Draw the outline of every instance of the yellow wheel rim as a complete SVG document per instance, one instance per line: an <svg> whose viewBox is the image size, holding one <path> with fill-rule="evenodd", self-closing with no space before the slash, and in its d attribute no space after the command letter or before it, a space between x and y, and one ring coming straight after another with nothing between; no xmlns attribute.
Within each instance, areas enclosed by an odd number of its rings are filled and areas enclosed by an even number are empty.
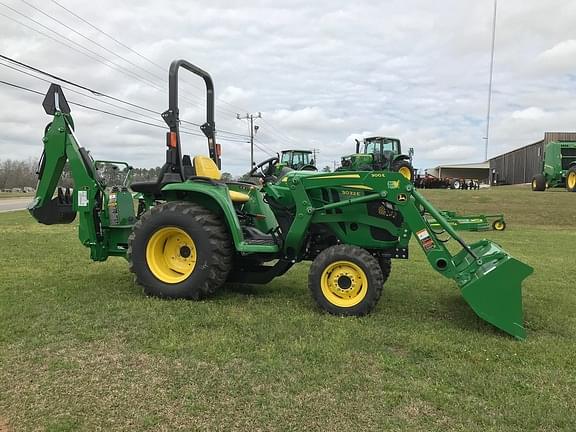
<svg viewBox="0 0 576 432"><path fill-rule="evenodd" d="M532 182L532 189L536 189L536 182L534 179Z"/></svg>
<svg viewBox="0 0 576 432"><path fill-rule="evenodd" d="M405 166L403 166L399 168L398 172L403 175L406 179L411 180L412 178L412 174L410 168Z"/></svg>
<svg viewBox="0 0 576 432"><path fill-rule="evenodd" d="M368 281L365 272L355 263L348 261L335 261L325 268L321 276L321 286L322 292L325 297L330 303L339 307L351 307L356 305L362 301L366 296L368 287Z"/></svg>
<svg viewBox="0 0 576 432"><path fill-rule="evenodd" d="M572 189L576 188L576 171L571 171L568 175L567 182L568 188Z"/></svg>
<svg viewBox="0 0 576 432"><path fill-rule="evenodd" d="M194 270L197 258L197 253L194 241L183 229L175 227L164 227L157 230L150 238L146 247L146 259L149 269L156 278L165 283L174 284L181 282L188 278Z"/></svg>
<svg viewBox="0 0 576 432"><path fill-rule="evenodd" d="M496 221L494 224L494 229L500 231L502 231L504 228L504 223L501 221Z"/></svg>

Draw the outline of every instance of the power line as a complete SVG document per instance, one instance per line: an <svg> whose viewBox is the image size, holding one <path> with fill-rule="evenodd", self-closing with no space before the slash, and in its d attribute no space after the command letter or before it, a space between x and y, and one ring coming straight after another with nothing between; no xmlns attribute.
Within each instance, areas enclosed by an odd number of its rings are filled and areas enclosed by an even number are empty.
<svg viewBox="0 0 576 432"><path fill-rule="evenodd" d="M82 22L124 48L135 54L160 70L165 71L165 68L144 55L135 50L129 46L87 20L64 6L56 0L52 0L50 1ZM203 88L195 84L185 82L184 84L204 92ZM234 115L236 111L227 110L220 107L216 109L224 113ZM236 109L233 105L226 101L219 101L222 103L231 106ZM242 107L239 111L245 111Z"/></svg>
<svg viewBox="0 0 576 432"><path fill-rule="evenodd" d="M157 90L162 90L159 86L141 75L127 69L111 60L65 36L69 43L63 41L13 18L7 15L0 13L4 17L23 26L96 61L110 68L132 77L146 84L150 85ZM154 74L92 39L25 0L20 0L24 3L38 12L68 29L74 33L96 45L105 51L152 76L159 80L163 79L159 76ZM55 4L73 16L121 46L127 49L152 64L160 70L164 70L163 67L138 52L88 21L64 6L55 0L50 0ZM0 4L17 14L58 36L58 38L63 36L36 20L32 19L21 12L9 6L2 2ZM295 142L294 140L285 136L272 125L268 123L275 130L274 134L282 138ZM218 132L234 136L245 137L245 135L220 129ZM181 96L184 99L196 105L201 105L201 102L191 100L191 99ZM221 103L234 107L238 107L222 99ZM217 111L232 113L232 111L223 109L218 106ZM199 124L191 122L182 121L182 122L200 126ZM196 85L189 84L199 90L201 88ZM75 45L84 51L70 45L70 43Z"/></svg>
<svg viewBox="0 0 576 432"><path fill-rule="evenodd" d="M163 67L149 58L113 36L109 33L103 30L86 19L64 6L56 0L49 0L53 3L74 17L90 27L119 45L133 53L158 69L164 71ZM222 100L220 102L233 108L235 111L225 110L217 107L221 112L231 113L233 115L237 112L245 112L245 109L229 102ZM202 90L202 88L196 85L189 83L189 85L197 89ZM290 138L286 138L290 141L297 142ZM281 131L280 134L284 134Z"/></svg>
<svg viewBox="0 0 576 432"><path fill-rule="evenodd" d="M255 136L255 139L254 146L261 151L266 154L270 156L275 156L275 154L269 150L257 144L258 143L263 144L261 145L266 146L266 144L261 141L257 138Z"/></svg>
<svg viewBox="0 0 576 432"><path fill-rule="evenodd" d="M4 3L0 1L0 5L6 8L30 21L56 35L60 38L67 40L72 44L80 48L80 49L74 47L59 39L53 37L35 28L29 26L7 15L1 14L5 17L59 43L96 61L122 73L154 87L159 88L156 84L136 73L131 71L90 49L85 47L66 36L64 36L54 30L34 19ZM85 51L89 52L91 54L87 54Z"/></svg>
<svg viewBox="0 0 576 432"><path fill-rule="evenodd" d="M108 33L99 28L92 24L88 21L64 6L55 0L50 1L55 4L73 16L89 26L100 33L104 35L124 48L127 49L156 67L164 72L164 68L147 57L141 54L129 46L120 41Z"/></svg>
<svg viewBox="0 0 576 432"><path fill-rule="evenodd" d="M87 25L125 49L136 55L155 67L159 70L164 71L165 69L160 65L110 34L73 11L66 7L56 0L49 0L54 4L83 23ZM25 0L20 0L55 21L60 23L75 33L106 50L108 52L153 76L161 80L162 78L137 65L98 43L87 37L81 33L65 24L34 6ZM222 100L219 102L234 108L235 112L217 106L217 109L222 112L234 115L237 110L244 113L245 109L227 101ZM297 141L286 135L269 122L262 120L276 131L275 134L285 140L296 143ZM191 83L183 83L202 91L203 88ZM228 132L234 135L242 135L230 132ZM195 101L191 103L198 104ZM194 126L200 126L196 124Z"/></svg>
<svg viewBox="0 0 576 432"><path fill-rule="evenodd" d="M44 11L26 0L19 0L31 8L39 12L53 21L63 26L74 33L91 43L97 46L116 57L137 68L147 73L157 79L164 79L158 75L152 73L146 69L136 64L99 43L93 39L86 36L80 32L69 26L65 23L54 17Z"/></svg>
<svg viewBox="0 0 576 432"><path fill-rule="evenodd" d="M240 114L236 114L236 118L239 120L249 120L250 136L250 171L254 165L254 133L258 130L258 126L254 127L254 119L262 118L261 112L258 112L258 115L250 114L247 113L244 117L241 117Z"/></svg>
<svg viewBox="0 0 576 432"><path fill-rule="evenodd" d="M155 90L160 91L165 89L166 85L164 84L160 87L151 81L137 74L126 69L94 51L87 48L69 38L70 44L64 41L54 37L36 28L30 26L12 17L0 12L0 15L26 28L52 40L99 63L114 70L118 71L132 78L151 86ZM53 30L33 19L28 17L22 13L1 2L0 4L38 25L61 37L61 35ZM195 105L201 106L203 103L181 96L183 100L185 100ZM85 50L95 55L93 55L81 50ZM77 47L70 45L71 43L77 46Z"/></svg>
<svg viewBox="0 0 576 432"><path fill-rule="evenodd" d="M79 84L37 68L4 55L0 54L0 59L10 62L21 67L51 78L68 84L89 92L94 95L110 99L147 112L155 114L160 116L161 114L157 111L145 107L107 94ZM248 136L220 129L217 129L217 132L227 134L244 138L248 138ZM134 114L149 118L150 117L118 106L104 101L99 101L116 107L122 109L129 111ZM12 67L10 68L13 69L46 82L51 82ZM81 95L95 100L99 100L97 98L77 92L75 92ZM191 124L200 127L200 124L186 121L181 121L184 123ZM9 68L10 66L0 63ZM75 91L66 87L66 88L74 92Z"/></svg>
<svg viewBox="0 0 576 432"><path fill-rule="evenodd" d="M142 71L162 82L163 87L165 87L164 78L149 71L148 69L144 68L129 60L80 32L61 21L25 0L19 0L31 8L39 12L53 21L63 26L84 39L97 46L121 60ZM141 57L146 58L138 53L134 50L121 43L113 37L112 39L116 42L127 48L131 51L136 53ZM85 20L81 20L110 38L111 36L92 25ZM190 100L184 97L182 98L196 105L201 105L200 102ZM164 68L157 64L152 62L158 69L164 72ZM204 90L198 86L192 86L200 90ZM55 1L54 3L61 7L64 7ZM64 8L67 12L72 13L69 9ZM111 61L103 57L107 61ZM134 74L136 75L141 77L141 75ZM74 16L78 17L75 13Z"/></svg>
<svg viewBox="0 0 576 432"><path fill-rule="evenodd" d="M166 126L145 121L141 120L97 108L73 101L67 101L72 105L78 106L86 109L101 113L115 117L161 129L166 129ZM15 84L4 80L0 80L0 83L5 85L35 94L42 96L44 96L44 93L39 91ZM180 131L184 134L200 137L204 137L203 134L186 131ZM218 140L236 142L241 142L237 141L224 138Z"/></svg>
<svg viewBox="0 0 576 432"><path fill-rule="evenodd" d="M87 91L97 96L100 96L114 100L131 106L137 108L156 114L158 114L158 112L124 100L98 91L63 78L27 64L14 59L4 55L0 53L0 58L23 67L29 70L31 70L43 75L68 84Z"/></svg>

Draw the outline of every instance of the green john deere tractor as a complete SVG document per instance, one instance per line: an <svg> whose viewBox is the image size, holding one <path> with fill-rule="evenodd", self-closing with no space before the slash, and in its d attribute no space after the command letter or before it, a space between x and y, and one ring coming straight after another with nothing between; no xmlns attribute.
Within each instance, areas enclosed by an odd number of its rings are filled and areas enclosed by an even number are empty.
<svg viewBox="0 0 576 432"><path fill-rule="evenodd" d="M402 153L400 139L376 136L366 138L361 142L356 139L356 153L352 155L348 155L341 158L341 166L337 171L392 171L399 172L411 182L414 178L414 170L412 166L412 161L413 149L410 150L408 155Z"/></svg>
<svg viewBox="0 0 576 432"><path fill-rule="evenodd" d="M542 164L542 172L534 176L531 183L533 191L543 191L550 187L564 187L571 192L576 192L576 142L553 141L546 146L544 157Z"/></svg>
<svg viewBox="0 0 576 432"><path fill-rule="evenodd" d="M274 174L279 157L271 158L255 166L251 174L262 179L261 188L248 183L222 182L220 170L220 152L215 137L213 82L209 74L187 61L179 60L171 64L169 72L169 108L162 115L168 126L166 161L157 180L112 188L104 182L87 150L80 146L68 104L60 87L52 84L43 103L46 112L54 117L45 130L43 154L36 197L29 207L30 213L40 222L46 224L70 223L79 216L79 240L90 249L92 260L103 261L112 256L124 257L147 295L169 298L201 299L215 292L226 282L264 284L283 274L298 261L312 261L307 282L313 298L320 308L332 314L360 316L369 313L378 301L391 270L391 259L408 259L411 237L420 246L433 269L456 282L462 295L478 316L517 338L524 339L521 283L533 270L487 239L467 245L438 211L422 197L401 173L386 171L369 171L324 173L289 170L279 177ZM179 127L178 74L181 67L199 76L205 81L207 92L207 120L201 127L208 140L209 157L182 155ZM74 184L73 191L55 190L65 162L69 162ZM445 244L449 240L456 242L459 250L453 254ZM136 212L131 190L141 195Z"/></svg>
<svg viewBox="0 0 576 432"><path fill-rule="evenodd" d="M294 170L313 171L317 171L316 163L313 157L313 152L308 150L283 150L280 154L280 161L275 168L282 169L283 167L287 167Z"/></svg>

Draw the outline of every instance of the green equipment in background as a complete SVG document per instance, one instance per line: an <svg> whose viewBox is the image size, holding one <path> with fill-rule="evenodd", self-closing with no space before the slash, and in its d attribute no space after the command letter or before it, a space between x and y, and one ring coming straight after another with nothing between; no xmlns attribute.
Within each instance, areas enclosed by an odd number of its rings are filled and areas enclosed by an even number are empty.
<svg viewBox="0 0 576 432"><path fill-rule="evenodd" d="M166 138L166 160L157 181L132 183L129 190L124 186L110 188L102 178L87 150L80 146L68 104L60 87L52 84L43 103L46 112L54 117L44 133L44 149L36 197L29 207L30 212L39 222L47 224L70 223L78 214L80 242L90 249L92 260L103 261L110 256L123 256L146 294L167 298L201 299L215 292L226 282L264 284L283 274L297 262L311 261L307 286L319 308L333 314L358 316L367 314L376 306L391 270L391 259L408 259L410 239L414 237L433 269L456 283L463 297L479 317L519 339L525 338L522 308L521 283L534 270L487 239L467 245L444 216L425 199L402 173L385 169L326 173L291 170L280 176L273 175L280 158L271 158L253 167L251 174L262 178L261 188L249 183L221 181L220 150L215 140L214 89L210 74L185 60L172 61L169 72L169 108L162 115L169 128ZM181 67L199 76L205 81L207 93L207 120L201 127L208 140L209 157L182 155L178 98L178 73ZM55 192L66 160L69 164L74 183L73 190ZM139 194L138 211L134 210L132 192ZM456 245L452 254L446 243L449 239ZM438 238L436 226L444 231L444 238Z"/></svg>
<svg viewBox="0 0 576 432"><path fill-rule="evenodd" d="M503 214L477 215L461 215L452 211L440 211L441 214L448 223L457 231L473 231L473 232L494 230L497 231L502 231L506 229L506 224ZM431 227L436 228L442 228L433 218L429 220Z"/></svg>
<svg viewBox="0 0 576 432"><path fill-rule="evenodd" d="M542 164L542 172L533 177L531 185L533 191L543 191L548 188L559 187L564 187L571 192L576 192L576 142L555 141L549 143L546 147L544 157Z"/></svg>
<svg viewBox="0 0 576 432"><path fill-rule="evenodd" d="M280 170L285 167L295 170L313 171L317 171L316 162L313 157L313 152L308 150L283 150L280 154L280 160L276 168Z"/></svg>
<svg viewBox="0 0 576 432"><path fill-rule="evenodd" d="M412 182L414 178L414 170L412 166L412 161L413 149L411 148L408 155L402 153L400 139L376 136L364 138L363 143L356 139L356 153L341 158L341 166L337 171L366 171L370 170L383 171L392 171L399 172L406 178Z"/></svg>

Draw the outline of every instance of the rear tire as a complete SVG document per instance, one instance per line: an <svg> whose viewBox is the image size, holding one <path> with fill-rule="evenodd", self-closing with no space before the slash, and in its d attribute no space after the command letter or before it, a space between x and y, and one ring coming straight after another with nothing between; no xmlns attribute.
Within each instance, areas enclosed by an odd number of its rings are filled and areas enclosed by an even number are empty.
<svg viewBox="0 0 576 432"><path fill-rule="evenodd" d="M543 174L538 174L533 177L531 185L532 189L532 191L545 191L546 189L546 179Z"/></svg>
<svg viewBox="0 0 576 432"><path fill-rule="evenodd" d="M345 316L362 316L368 314L376 305L382 293L384 278L379 261L365 249L350 245L336 245L326 249L320 253L312 263L309 273L309 288L313 298L319 307L330 314Z"/></svg>
<svg viewBox="0 0 576 432"><path fill-rule="evenodd" d="M413 182L414 178L414 174L412 165L406 160L398 160L393 163L391 167L392 171L398 172L404 176L405 178L411 182Z"/></svg>
<svg viewBox="0 0 576 432"><path fill-rule="evenodd" d="M169 202L153 207L145 213L135 225L128 241L129 246L127 256L131 272L135 273L136 282L142 285L146 294L163 298L182 298L198 300L212 294L223 285L232 266L232 244L226 227L219 217L203 207L193 203L183 202Z"/></svg>
<svg viewBox="0 0 576 432"><path fill-rule="evenodd" d="M456 179L455 179L451 181L450 185L450 189L459 190L461 188L461 184L460 180Z"/></svg>
<svg viewBox="0 0 576 432"><path fill-rule="evenodd" d="M576 166L572 166L568 171L566 177L566 189L570 192L576 192Z"/></svg>

